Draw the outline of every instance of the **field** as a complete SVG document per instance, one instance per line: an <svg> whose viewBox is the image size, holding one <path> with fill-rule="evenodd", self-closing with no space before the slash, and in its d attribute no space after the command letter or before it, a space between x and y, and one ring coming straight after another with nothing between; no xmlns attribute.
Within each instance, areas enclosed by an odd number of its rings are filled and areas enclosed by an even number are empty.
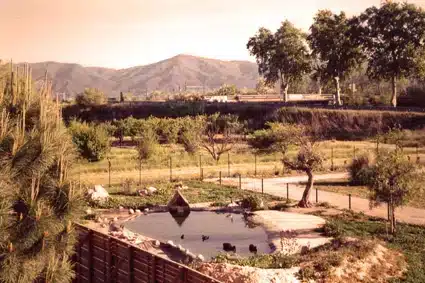
<svg viewBox="0 0 425 283"><path fill-rule="evenodd" d="M223 176L228 176L229 170L232 177L238 174L245 176L270 177L300 173L283 170L280 153L255 155L246 144L242 143L235 146L229 154L224 154L217 164L205 150L193 155L187 154L180 145L162 145L159 153L151 159L141 164L137 159L137 151L133 146L113 147L108 155L111 163L111 185L116 186L126 182L139 183L139 175L143 181L165 179L170 179L170 173L173 179L187 179L200 178L201 173L200 162L202 166L202 174L204 178L219 176L221 170ZM349 164L355 155L376 150L376 144L371 141L351 142L343 141L324 141L319 144L320 151L326 157L322 172L330 172L333 163L334 171L343 170ZM97 162L82 161L73 167L72 176L85 183L109 185L109 178L108 159ZM416 147L404 148L404 153L410 157L413 163L416 159ZM425 157L425 148L418 148L418 155L423 161ZM381 144L380 148L392 149L394 145ZM289 155L294 155L296 151L291 151ZM170 157L172 166L170 172Z"/></svg>

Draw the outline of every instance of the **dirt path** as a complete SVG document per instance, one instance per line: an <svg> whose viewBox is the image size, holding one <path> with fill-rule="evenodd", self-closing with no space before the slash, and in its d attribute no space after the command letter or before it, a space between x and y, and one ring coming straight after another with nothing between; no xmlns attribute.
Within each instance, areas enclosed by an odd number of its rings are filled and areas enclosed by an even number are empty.
<svg viewBox="0 0 425 283"><path fill-rule="evenodd" d="M289 198L297 200L301 199L304 188L296 183L307 181L307 176L294 176L289 177L264 179L264 192L270 194L286 198L287 194L287 185L289 182ZM351 209L357 212L362 212L368 215L387 219L387 207L383 205L379 207L371 209L369 207L369 200L357 197L351 197ZM396 214L397 220L403 222L420 225L425 225L425 210L411 207L405 207L397 209ZM327 202L335 206L340 209L349 209L349 197L346 195L318 190L317 193L319 202ZM247 178L242 180L241 184L243 189L261 192L261 179ZM334 173L332 174L317 175L314 180L322 180L339 179L348 177L348 173ZM225 184L239 185L239 178L225 178L221 181ZM316 189L311 194L310 199L312 202L316 202ZM215 179L210 181L216 182L218 180Z"/></svg>

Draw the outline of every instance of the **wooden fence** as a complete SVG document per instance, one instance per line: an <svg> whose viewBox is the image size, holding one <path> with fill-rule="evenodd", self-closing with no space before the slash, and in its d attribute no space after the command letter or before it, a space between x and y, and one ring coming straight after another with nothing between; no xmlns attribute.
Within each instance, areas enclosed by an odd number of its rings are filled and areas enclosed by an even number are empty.
<svg viewBox="0 0 425 283"><path fill-rule="evenodd" d="M204 283L220 283L220 282L185 266L164 258L160 257L129 244L90 229L83 226L77 225L76 228L78 235L78 242L74 258L75 262L76 276L74 283L101 283L105 282L124 283Z"/></svg>

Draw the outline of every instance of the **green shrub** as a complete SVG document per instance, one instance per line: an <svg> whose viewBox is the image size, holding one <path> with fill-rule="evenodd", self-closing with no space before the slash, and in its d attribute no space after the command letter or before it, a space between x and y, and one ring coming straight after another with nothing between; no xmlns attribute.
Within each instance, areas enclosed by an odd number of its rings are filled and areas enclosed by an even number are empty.
<svg viewBox="0 0 425 283"><path fill-rule="evenodd" d="M372 159L370 155L360 155L352 160L352 162L348 168L350 176L350 180L353 185L367 185L368 182L370 178L371 172L371 167Z"/></svg>
<svg viewBox="0 0 425 283"><path fill-rule="evenodd" d="M84 122L79 122L75 120L70 123L69 130L72 136L73 141L81 155L89 161L98 161L103 159L110 148L109 138L107 130L103 125L88 124Z"/></svg>
<svg viewBox="0 0 425 283"><path fill-rule="evenodd" d="M253 134L248 137L248 143L251 147L260 151L266 151L271 149L272 145L276 142L275 138L269 130L266 130L262 129L264 130L259 130L254 132Z"/></svg>
<svg viewBox="0 0 425 283"><path fill-rule="evenodd" d="M107 99L104 93L98 89L92 88L86 88L83 93L78 94L75 99L77 105L84 106L84 107L89 106L94 106L99 105L106 104L107 100Z"/></svg>
<svg viewBox="0 0 425 283"><path fill-rule="evenodd" d="M242 208L249 209L252 211L260 210L265 208L263 200L259 197L254 195L249 195L251 196L246 197L243 199L241 204Z"/></svg>
<svg viewBox="0 0 425 283"><path fill-rule="evenodd" d="M137 145L137 149L139 157L142 160L146 160L152 158L152 157L159 152L157 137L153 130L149 129L146 129L141 135L141 137Z"/></svg>
<svg viewBox="0 0 425 283"><path fill-rule="evenodd" d="M332 237L338 239L340 239L343 235L344 233L343 228L340 224L339 222L330 220L332 221L328 221L324 226L324 232L325 236Z"/></svg>

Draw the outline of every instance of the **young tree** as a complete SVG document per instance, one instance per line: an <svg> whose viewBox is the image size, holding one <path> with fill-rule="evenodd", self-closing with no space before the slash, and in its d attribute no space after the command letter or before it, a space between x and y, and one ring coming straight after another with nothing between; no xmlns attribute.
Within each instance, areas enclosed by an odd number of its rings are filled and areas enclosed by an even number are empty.
<svg viewBox="0 0 425 283"><path fill-rule="evenodd" d="M201 146L206 150L207 150L214 160L218 163L222 154L229 152L233 147L237 139L236 135L239 134L242 129L242 125L238 120L237 116L228 114L226 115L221 115L217 113L206 117L201 139Z"/></svg>
<svg viewBox="0 0 425 283"><path fill-rule="evenodd" d="M296 28L289 21L285 21L274 35L270 30L264 28L260 28L256 35L250 38L247 44L247 48L254 57L255 55L260 75L264 77L267 84L273 85L280 80L280 91L284 101L288 102L288 92L289 84L301 79L305 74L309 73L311 69L310 64L310 57L308 47L305 40L306 36L302 31Z"/></svg>
<svg viewBox="0 0 425 283"><path fill-rule="evenodd" d="M334 80L336 93L335 101L337 105L342 105L340 89L340 82L346 78L353 70L360 65L363 59L363 53L360 44L357 45L352 26L343 11L338 15L327 10L323 10L318 12L314 19L314 23L310 28L310 34L308 38L312 51L314 57L319 59L323 64L320 74L321 79Z"/></svg>
<svg viewBox="0 0 425 283"><path fill-rule="evenodd" d="M395 209L398 207L403 205L416 196L421 194L423 187L420 181L421 177L416 167L406 159L401 150L390 151L385 153L381 152L377 159L377 163L372 168L368 184L371 193L370 196L370 203L372 207L378 206L382 203L387 203L389 210L389 216L391 227L391 233L395 233L396 229L396 224Z"/></svg>
<svg viewBox="0 0 425 283"><path fill-rule="evenodd" d="M367 74L372 79L382 79L391 81L392 85L392 94L391 103L393 107L397 107L397 84L400 79L418 76L423 77L425 69L424 59L425 51L425 12L420 8L412 4L388 1L380 7L372 7L367 9L358 19L358 26L363 35L363 43L368 59L368 65Z"/></svg>
<svg viewBox="0 0 425 283"><path fill-rule="evenodd" d="M305 127L293 124L269 123L270 129L267 130L267 134L264 131L254 136L259 136L259 143L250 143L253 144L260 144L262 148L265 145L260 141L266 141L267 144L271 144L269 150L281 152L283 156L282 161L285 166L291 170L302 171L306 173L308 177L308 181L302 197L299 203L299 207L310 207L311 205L309 200L311 191L313 190L314 180L314 171L321 167L323 161L323 157L318 150L315 141L314 134ZM298 152L295 158L291 159L288 155L288 151L291 146L298 148ZM268 139L264 136L268 135Z"/></svg>
<svg viewBox="0 0 425 283"><path fill-rule="evenodd" d="M27 66L17 74L15 66L8 66L10 70L9 76L13 73L21 80L10 89L0 88L2 95L0 99L0 260L0 282L9 283L22 282L71 282L74 275L71 257L74 252L76 237L72 223L79 220L83 210L79 192L68 176L70 167L74 162L74 149L71 138L62 122L60 105L52 101L52 83L45 80L39 93L32 91L29 66Z"/></svg>
<svg viewBox="0 0 425 283"><path fill-rule="evenodd" d="M264 79L262 78L260 78L257 83L255 89L257 94L263 95L266 94L270 91L270 87L268 87Z"/></svg>
<svg viewBox="0 0 425 283"><path fill-rule="evenodd" d="M220 96L227 96L232 97L239 93L239 92L236 86L234 85L229 85L223 84L215 93L215 95Z"/></svg>
<svg viewBox="0 0 425 283"><path fill-rule="evenodd" d="M98 89L92 88L86 88L83 93L78 94L76 97L76 102L78 105L85 106L92 106L105 104L107 103L107 99L104 93Z"/></svg>

